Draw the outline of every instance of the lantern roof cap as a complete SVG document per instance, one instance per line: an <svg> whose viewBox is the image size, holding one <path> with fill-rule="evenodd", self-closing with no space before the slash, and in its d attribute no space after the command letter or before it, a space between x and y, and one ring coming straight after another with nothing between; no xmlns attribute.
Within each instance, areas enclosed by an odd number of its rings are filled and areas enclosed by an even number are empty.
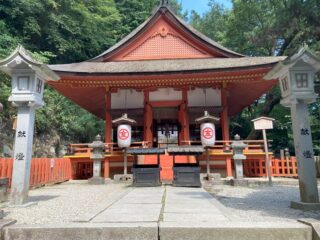
<svg viewBox="0 0 320 240"><path fill-rule="evenodd" d="M135 125L136 123L136 121L132 119L128 118L128 116L126 112L125 114L121 115L123 116L112 121L113 124L118 125L124 124L131 125Z"/></svg>
<svg viewBox="0 0 320 240"><path fill-rule="evenodd" d="M277 64L265 75L264 79L267 80L271 80L275 79L280 78L287 72L288 72L290 68L294 67L297 63L301 61L310 66L317 72L320 71L320 57L315 54L312 50L310 50L308 46L305 46L301 48L300 49L297 53L290 57L287 57L285 60L281 61Z"/></svg>
<svg viewBox="0 0 320 240"><path fill-rule="evenodd" d="M208 111L204 111L204 116L200 117L195 120L195 122L199 124L209 122L217 122L221 119L216 117L215 117L209 114Z"/></svg>
<svg viewBox="0 0 320 240"><path fill-rule="evenodd" d="M21 45L19 45L13 52L11 55L6 58L2 60L0 60L0 70L11 76L12 74L12 70L15 69L31 69L37 72L37 74L42 80L47 81L56 81L60 79L60 77L45 64L39 62L35 60L27 50Z"/></svg>

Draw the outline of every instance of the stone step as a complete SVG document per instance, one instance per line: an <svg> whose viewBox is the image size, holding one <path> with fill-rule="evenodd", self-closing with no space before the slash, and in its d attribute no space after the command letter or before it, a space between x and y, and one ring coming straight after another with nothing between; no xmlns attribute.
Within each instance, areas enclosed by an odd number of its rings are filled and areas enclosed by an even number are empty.
<svg viewBox="0 0 320 240"><path fill-rule="evenodd" d="M189 222L162 222L158 225L157 223L94 223L50 225L37 226L17 225L10 226L4 229L3 240L63 240L67 239L82 240L92 239L99 240L164 240L213 240L211 239L220 240L258 240L312 240L312 227L300 223L268 222L234 222L226 221L204 222L200 223L195 221Z"/></svg>
<svg viewBox="0 0 320 240"><path fill-rule="evenodd" d="M275 222L272 223L268 222L233 222L227 221L203 222L192 221L188 222L166 222L160 223L159 232L160 240L212 240L259 240L312 240L312 228L303 224L292 222L293 223Z"/></svg>
<svg viewBox="0 0 320 240"><path fill-rule="evenodd" d="M97 224L86 223L84 224L69 224L37 226L15 225L4 229L3 240L64 240L68 239L77 240L86 240L90 239L99 240L123 240L121 239L130 240L158 240L158 227L157 223L109 223Z"/></svg>

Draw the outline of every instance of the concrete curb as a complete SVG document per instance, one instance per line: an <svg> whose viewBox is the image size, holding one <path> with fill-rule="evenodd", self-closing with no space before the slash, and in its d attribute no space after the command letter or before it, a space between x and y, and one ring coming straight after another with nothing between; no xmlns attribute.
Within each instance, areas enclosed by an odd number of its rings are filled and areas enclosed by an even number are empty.
<svg viewBox="0 0 320 240"><path fill-rule="evenodd" d="M298 223L271 223L267 222L261 223L225 222L218 221L214 223L210 222L196 223L197 222L169 223L160 223L159 234L161 240L212 240L212 239L219 240L224 240L226 239L231 240L235 239L240 240L289 240L312 240L312 231L311 227Z"/></svg>
<svg viewBox="0 0 320 240"><path fill-rule="evenodd" d="M158 227L157 223L127 223L89 224L79 224L57 225L54 226L48 225L39 226L15 225L4 229L3 240L64 240L68 239L77 240L86 240L90 239L99 240L119 240L123 239L128 240L158 240Z"/></svg>
<svg viewBox="0 0 320 240"><path fill-rule="evenodd" d="M311 239L316 240L320 240L320 221L312 218L305 218L303 219L299 219L298 221L304 224L306 224L312 227L313 234L313 238Z"/></svg>

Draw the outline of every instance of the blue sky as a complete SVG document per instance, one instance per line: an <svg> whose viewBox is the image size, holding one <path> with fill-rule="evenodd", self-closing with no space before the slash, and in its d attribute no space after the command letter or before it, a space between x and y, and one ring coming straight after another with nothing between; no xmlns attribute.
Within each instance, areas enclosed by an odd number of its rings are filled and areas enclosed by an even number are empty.
<svg viewBox="0 0 320 240"><path fill-rule="evenodd" d="M195 10L199 14L201 15L209 9L208 5L209 1L210 0L177 0L181 2L184 10L188 10L190 12L191 10ZM231 8L232 6L231 0L215 0L215 2L220 3L224 5L228 8Z"/></svg>

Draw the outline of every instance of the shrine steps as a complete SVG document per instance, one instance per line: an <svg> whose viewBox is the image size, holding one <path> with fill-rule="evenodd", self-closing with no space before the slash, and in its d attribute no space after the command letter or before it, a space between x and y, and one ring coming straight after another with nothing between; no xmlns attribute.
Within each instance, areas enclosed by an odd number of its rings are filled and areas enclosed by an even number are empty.
<svg viewBox="0 0 320 240"><path fill-rule="evenodd" d="M212 239L219 240L233 239L242 240L312 240L312 228L306 225L298 223L272 223L268 222L262 223L225 222L205 223L193 222L187 223L167 222L159 224L155 222L145 222L143 223L103 223L99 224L85 223L38 226L22 226L14 225L4 229L3 240L63 240L67 239L82 240L94 239L97 240L138 240L200 240L210 240Z"/></svg>

